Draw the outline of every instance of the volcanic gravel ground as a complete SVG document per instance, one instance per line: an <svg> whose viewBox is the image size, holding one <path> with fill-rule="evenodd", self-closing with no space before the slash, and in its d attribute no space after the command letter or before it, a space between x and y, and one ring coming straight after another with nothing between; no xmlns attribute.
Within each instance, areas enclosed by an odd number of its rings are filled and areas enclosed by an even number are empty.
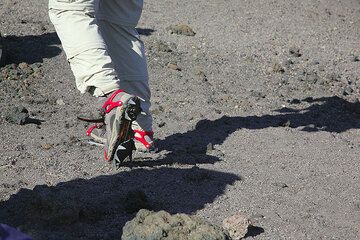
<svg viewBox="0 0 360 240"><path fill-rule="evenodd" d="M0 69L0 222L15 226L37 239L120 239L124 224L135 217L133 203L156 211L165 210L172 214L179 213L193 214L219 226L225 218L240 212L246 213L254 224L247 234L247 239L360 239L360 117L360 60L360 1L356 0L221 0L145 1L144 10L138 29L146 46L151 82L154 129L161 151L156 154L135 154L135 161L115 170L102 159L101 149L87 144L85 133L87 125L75 119L82 112L92 110L95 101L91 96L79 94L58 38L47 16L47 4L45 0L0 0L0 32L5 38L7 65Z"/></svg>

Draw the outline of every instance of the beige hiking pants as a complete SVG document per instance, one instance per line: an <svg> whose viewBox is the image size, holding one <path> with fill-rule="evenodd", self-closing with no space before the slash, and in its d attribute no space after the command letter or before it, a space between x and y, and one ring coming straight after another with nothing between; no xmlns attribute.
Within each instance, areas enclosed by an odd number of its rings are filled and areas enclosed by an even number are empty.
<svg viewBox="0 0 360 240"><path fill-rule="evenodd" d="M140 128L146 131L151 131L152 127L152 119L149 111L150 105L150 91L148 83L148 75L146 59L144 52L144 46L135 28L141 15L143 0L49 0L49 15L52 22L62 43L65 52L76 80L76 85L81 93L90 92L96 97L104 95L118 89L122 89L129 93L143 98L145 101L142 105L143 110L147 115L140 115L135 124L135 128Z"/></svg>

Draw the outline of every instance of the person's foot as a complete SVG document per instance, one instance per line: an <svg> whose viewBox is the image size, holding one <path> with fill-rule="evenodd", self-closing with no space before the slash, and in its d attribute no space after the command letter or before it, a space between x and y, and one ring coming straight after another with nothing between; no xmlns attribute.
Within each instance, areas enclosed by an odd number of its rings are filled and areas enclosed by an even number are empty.
<svg viewBox="0 0 360 240"><path fill-rule="evenodd" d="M95 119L89 119L89 117L77 117L81 120L89 122L96 122L87 130L86 134L94 139L95 141L104 145L104 156L107 161L114 162L118 165L128 157L131 158L132 152L135 148L133 139L135 134L131 128L132 123L141 112L140 103L140 99L133 95L127 93L122 90L118 90L110 94L108 98L104 97L100 98L100 102L102 105L102 113Z"/></svg>
<svg viewBox="0 0 360 240"><path fill-rule="evenodd" d="M131 124L136 118L141 111L139 99L133 95L128 94L121 90L119 90L112 93L109 98L101 97L98 105L102 106L100 112L87 116L77 117L81 120L96 123L87 130L86 135L90 137L95 141L97 145L101 145L105 146L104 152L104 156L107 161L111 161L114 160L121 163L125 158L132 155L132 150L136 150L140 152L149 152L153 153L157 151L153 138L153 131L133 130L131 128Z"/></svg>
<svg viewBox="0 0 360 240"><path fill-rule="evenodd" d="M104 152L104 156L107 161L111 161L115 160L117 163L121 163L125 158L130 157L131 159L132 152L135 148L133 140L133 131L131 127L133 122L141 112L140 103L140 99L133 95L128 94L121 90L118 90L113 93L109 97L104 104L102 108L104 109L105 115L104 121L106 130L106 140Z"/></svg>

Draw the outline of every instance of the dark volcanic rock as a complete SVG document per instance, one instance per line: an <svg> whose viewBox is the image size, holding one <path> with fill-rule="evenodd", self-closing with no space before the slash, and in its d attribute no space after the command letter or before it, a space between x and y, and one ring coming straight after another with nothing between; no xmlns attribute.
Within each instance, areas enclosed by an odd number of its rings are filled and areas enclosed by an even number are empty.
<svg viewBox="0 0 360 240"><path fill-rule="evenodd" d="M22 125L26 124L28 122L29 118L29 113L27 109L25 107L21 106L16 106L16 107L8 109L5 113L5 120L11 123Z"/></svg>
<svg viewBox="0 0 360 240"><path fill-rule="evenodd" d="M0 72L0 79L7 80L14 80L14 81L18 80L33 79L40 78L43 76L40 68L42 64L38 63L30 64L23 62L24 63L14 64L9 64L3 67Z"/></svg>
<svg viewBox="0 0 360 240"><path fill-rule="evenodd" d="M226 231L219 227L211 224L197 217L184 214L178 214L172 215L164 211L156 212L145 210L140 210L134 219L126 223L123 230L122 240L153 240L157 239L170 240L211 240L228 240L230 239Z"/></svg>
<svg viewBox="0 0 360 240"><path fill-rule="evenodd" d="M296 47L292 47L289 49L289 53L293 56L297 57L301 57L303 55L300 53L300 49Z"/></svg>

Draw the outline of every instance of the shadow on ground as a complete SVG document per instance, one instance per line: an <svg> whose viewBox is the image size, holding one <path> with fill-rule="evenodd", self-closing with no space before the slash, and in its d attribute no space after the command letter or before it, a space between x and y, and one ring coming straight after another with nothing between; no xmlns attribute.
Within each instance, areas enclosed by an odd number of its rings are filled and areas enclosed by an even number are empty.
<svg viewBox="0 0 360 240"><path fill-rule="evenodd" d="M53 187L38 186L31 190L22 189L8 200L0 204L0 218L5 223L22 229L37 239L116 239L121 236L121 230L125 223L135 216L128 213L126 207L129 200L125 197L128 192L138 188L147 195L152 210L165 210L171 213L186 213L190 214L204 208L205 204L212 203L217 197L221 196L228 185L233 184L241 178L232 174L202 169L195 167L188 169L165 167L150 169L134 169L109 176L102 176L87 180L79 179L59 184ZM299 101L309 106L305 108L284 108L276 110L274 115L235 117L224 116L214 121L205 120L199 121L194 130L181 134L174 134L161 141L160 146L170 152L162 159L158 160L133 162L131 166L151 166L171 164L176 163L185 164L213 163L221 160L221 155L208 155L207 147L209 143L216 144L222 144L229 135L241 128L254 129L262 129L272 127L284 127L297 128L305 132L324 131L340 133L352 129L360 127L358 116L360 108L359 103L351 103L335 96L314 99L310 98ZM264 232L262 228L254 227L247 236L254 236ZM130 199L130 205L137 201Z"/></svg>
<svg viewBox="0 0 360 240"><path fill-rule="evenodd" d="M170 151L165 157L156 161L150 160L128 162L124 164L127 166L148 166L153 167L159 165L164 165L176 163L181 164L193 164L214 163L221 160L223 153L216 151L207 151L209 143L213 145L221 145L229 135L238 130L243 128L248 129L263 129L271 127L281 127L298 128L302 131L311 132L323 131L339 133L344 132L350 129L360 128L359 113L360 115L360 103L351 103L334 95L334 97L310 98L294 101L293 106L298 108L284 108L276 110L274 115L252 116L241 117L239 116L234 117L224 116L214 121L208 120L202 120L197 123L194 130L169 136L158 142L160 149ZM311 106L301 109L297 105L301 103Z"/></svg>
<svg viewBox="0 0 360 240"><path fill-rule="evenodd" d="M149 204L153 210L163 210L173 213L184 213L191 214L203 208L205 204L210 203L223 194L226 186L233 184L241 178L232 174L196 168L184 169L167 168L166 167L151 170L137 169L127 172L122 172L114 175L97 177L89 180L79 179L59 184L53 187L43 185L37 186L32 190L22 189L8 200L0 204L0 218L2 222L18 228L38 240L45 239L120 239L123 225L135 216L127 212L127 205L137 204L138 199L127 199L127 193L135 189L143 191L148 198Z"/></svg>
<svg viewBox="0 0 360 240"><path fill-rule="evenodd" d="M55 32L51 33L46 33L39 35L15 36L11 35L4 37L5 52L6 58L6 64L15 63L17 64L22 62L26 62L30 64L37 62L43 62L43 58L51 58L60 54L62 49L54 45L60 44L60 40Z"/></svg>
<svg viewBox="0 0 360 240"><path fill-rule="evenodd" d="M155 32L155 30L148 28L136 28L137 32L141 35L145 36L149 36L152 35L153 32Z"/></svg>

